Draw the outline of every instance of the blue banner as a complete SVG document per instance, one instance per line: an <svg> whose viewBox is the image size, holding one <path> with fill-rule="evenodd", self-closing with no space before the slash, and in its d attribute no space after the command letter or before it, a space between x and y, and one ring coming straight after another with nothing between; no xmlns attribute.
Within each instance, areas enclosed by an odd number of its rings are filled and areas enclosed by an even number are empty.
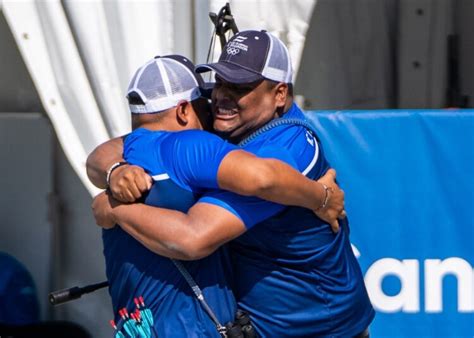
<svg viewBox="0 0 474 338"><path fill-rule="evenodd" d="M351 239L365 277L365 282L377 315L371 327L372 337L474 337L474 115L474 110L387 110L383 111L314 111L305 113L311 123L315 126L329 160L337 172L338 181L346 193L346 209L351 223Z"/></svg>

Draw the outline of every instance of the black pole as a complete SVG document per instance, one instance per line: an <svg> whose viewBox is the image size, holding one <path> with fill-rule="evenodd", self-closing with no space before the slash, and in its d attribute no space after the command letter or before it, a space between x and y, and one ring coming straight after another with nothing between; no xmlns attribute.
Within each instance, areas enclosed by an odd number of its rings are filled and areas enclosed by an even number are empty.
<svg viewBox="0 0 474 338"><path fill-rule="evenodd" d="M48 297L50 304L56 306L81 297L85 294L93 292L99 289L107 287L109 285L108 281L104 281L96 284L87 285L83 287L74 287L56 291L51 292Z"/></svg>

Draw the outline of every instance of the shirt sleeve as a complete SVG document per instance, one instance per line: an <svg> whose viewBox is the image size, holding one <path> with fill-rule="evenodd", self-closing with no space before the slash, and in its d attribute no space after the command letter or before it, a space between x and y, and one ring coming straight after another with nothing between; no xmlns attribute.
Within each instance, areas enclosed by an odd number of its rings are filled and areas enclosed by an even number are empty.
<svg viewBox="0 0 474 338"><path fill-rule="evenodd" d="M217 175L220 163L228 153L239 148L223 140L217 136L203 131L195 130L171 133L166 139L156 153L162 162L165 169L168 175L175 180L191 190L198 188L214 189L218 188Z"/></svg>
<svg viewBox="0 0 474 338"><path fill-rule="evenodd" d="M242 196L237 194L225 191L212 191L205 194L198 202L213 204L223 208L227 210L243 221L247 229L248 229L283 210L285 206L255 197ZM297 169L297 164L288 151L274 147L264 147L258 153L259 157L279 159Z"/></svg>

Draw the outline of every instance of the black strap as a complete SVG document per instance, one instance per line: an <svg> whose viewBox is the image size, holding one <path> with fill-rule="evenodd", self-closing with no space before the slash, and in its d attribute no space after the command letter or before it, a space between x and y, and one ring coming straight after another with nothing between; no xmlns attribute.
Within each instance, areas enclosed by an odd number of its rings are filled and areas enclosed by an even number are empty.
<svg viewBox="0 0 474 338"><path fill-rule="evenodd" d="M219 334L223 337L227 337L226 333L226 329L218 320L214 313L210 307L207 303L202 292L202 291L195 281L185 267L182 262L174 259L171 260L185 279L188 284L191 288L197 298L207 314L208 314L210 318L214 323Z"/></svg>

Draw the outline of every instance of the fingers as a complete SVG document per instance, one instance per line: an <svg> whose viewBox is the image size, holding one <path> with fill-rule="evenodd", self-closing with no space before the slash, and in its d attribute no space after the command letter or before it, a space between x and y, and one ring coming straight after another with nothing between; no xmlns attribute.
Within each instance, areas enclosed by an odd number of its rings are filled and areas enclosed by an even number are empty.
<svg viewBox="0 0 474 338"><path fill-rule="evenodd" d="M336 178L336 171L334 169L330 168L326 173L325 175L327 175L331 176L334 181Z"/></svg>
<svg viewBox="0 0 474 338"><path fill-rule="evenodd" d="M317 181L322 181L326 183L330 183L328 182L334 183L335 181L336 173L334 169L330 169Z"/></svg>
<svg viewBox="0 0 474 338"><path fill-rule="evenodd" d="M319 182L324 184L329 187L334 188L338 187L338 186L335 180L336 178L336 171L333 169L329 169L322 177L317 180Z"/></svg>
<svg viewBox="0 0 474 338"><path fill-rule="evenodd" d="M126 189L124 192L126 200L126 202L130 203L133 202L141 197L142 194L139 188L136 183L137 182L132 182L134 183L130 184L126 187L124 188Z"/></svg>
<svg viewBox="0 0 474 338"><path fill-rule="evenodd" d="M345 210L346 209L342 210L340 214L339 215L338 219L342 219L341 220L346 218L347 216L347 214Z"/></svg>
<svg viewBox="0 0 474 338"><path fill-rule="evenodd" d="M338 233L339 229L340 229L338 220L334 220L336 221L331 222L331 228L334 233Z"/></svg>
<svg viewBox="0 0 474 338"><path fill-rule="evenodd" d="M115 223L110 213L111 208L110 201L110 197L107 193L103 192L95 197L91 205L96 224L104 228L108 229L114 227Z"/></svg>
<svg viewBox="0 0 474 338"><path fill-rule="evenodd" d="M128 166L124 166L117 169L113 172L110 181L110 190L115 198L122 202L131 203L142 197L143 193L147 191L151 188L153 182L152 179L141 167L132 165Z"/></svg>
<svg viewBox="0 0 474 338"><path fill-rule="evenodd" d="M151 189L152 183L153 182L151 177L147 174L144 172L139 175L135 176L135 181L137 189L139 190L141 194Z"/></svg>
<svg viewBox="0 0 474 338"><path fill-rule="evenodd" d="M125 181L123 189L126 194L127 202L131 203L137 200L142 197L143 193L144 193L150 189L152 184L152 178L144 172L138 172L128 179L130 180L126 182Z"/></svg>
<svg viewBox="0 0 474 338"><path fill-rule="evenodd" d="M345 194L343 190L339 188L335 188L337 189L333 189L332 194L330 197L330 206L334 208L340 210L336 210L339 212L343 211L345 202Z"/></svg>
<svg viewBox="0 0 474 338"><path fill-rule="evenodd" d="M147 191L150 190L153 184L153 180L151 176L150 175L146 175L147 179L146 177L146 185Z"/></svg>
<svg viewBox="0 0 474 338"><path fill-rule="evenodd" d="M95 213L95 211L99 202L98 201L98 200L102 194L106 193L104 192L100 192L102 193L97 194L94 198L92 202L91 207L94 213Z"/></svg>

